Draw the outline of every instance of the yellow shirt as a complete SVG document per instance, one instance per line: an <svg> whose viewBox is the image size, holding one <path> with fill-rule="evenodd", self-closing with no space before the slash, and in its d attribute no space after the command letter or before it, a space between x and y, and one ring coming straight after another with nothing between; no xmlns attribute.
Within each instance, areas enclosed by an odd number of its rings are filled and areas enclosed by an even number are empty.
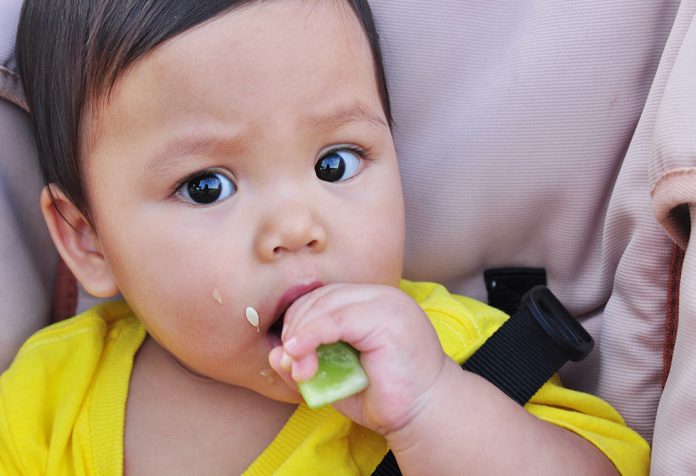
<svg viewBox="0 0 696 476"><path fill-rule="evenodd" d="M127 394L134 356L145 338L145 330L124 302L100 305L76 317L50 326L31 337L19 351L14 363L0 378L0 475L120 475L123 470L123 437ZM370 474L388 449L382 437L353 423L328 406L314 411L301 404L273 441L246 471L249 475L286 474ZM594 444L609 457L624 475L648 474L649 446L636 433L626 427L619 414L599 398L562 388L555 376L541 388L525 408L538 417L579 434ZM437 331L445 352L458 362L466 360L507 318L503 313L477 301L449 294L442 286L430 283L403 282L401 287L423 307Z"/></svg>

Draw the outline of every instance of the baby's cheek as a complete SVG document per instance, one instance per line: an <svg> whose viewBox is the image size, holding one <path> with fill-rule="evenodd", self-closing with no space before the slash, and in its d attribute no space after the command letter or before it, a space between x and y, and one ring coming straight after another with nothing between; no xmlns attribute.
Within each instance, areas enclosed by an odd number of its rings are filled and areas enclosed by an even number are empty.
<svg viewBox="0 0 696 476"><path fill-rule="evenodd" d="M375 284L383 284L391 286L398 286L400 280L402 275L403 265L403 245L399 242L393 239L387 239L380 248L375 248L375 252L367 257L367 261L364 265L372 270L376 277Z"/></svg>

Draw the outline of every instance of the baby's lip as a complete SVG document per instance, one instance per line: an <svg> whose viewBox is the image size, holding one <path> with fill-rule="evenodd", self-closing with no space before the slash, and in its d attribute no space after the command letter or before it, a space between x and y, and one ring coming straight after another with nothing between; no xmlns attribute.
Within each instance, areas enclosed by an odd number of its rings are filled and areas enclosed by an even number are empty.
<svg viewBox="0 0 696 476"><path fill-rule="evenodd" d="M273 322L272 327L278 323L278 320L282 318L287 310L296 300L323 285L320 281L313 281L312 282L293 286L286 290L279 299L273 314ZM282 328L277 331L282 331Z"/></svg>

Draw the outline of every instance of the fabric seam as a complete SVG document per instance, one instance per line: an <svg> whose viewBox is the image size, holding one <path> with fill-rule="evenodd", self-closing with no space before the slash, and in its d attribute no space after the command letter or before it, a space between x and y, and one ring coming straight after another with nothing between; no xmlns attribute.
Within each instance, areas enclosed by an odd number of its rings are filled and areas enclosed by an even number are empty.
<svg viewBox="0 0 696 476"><path fill-rule="evenodd" d="M21 82L20 76L17 72L7 69L6 67L0 66L0 79L5 79L9 84L10 88L4 88L0 87L0 97L5 99L16 105L28 113L29 109L26 99L19 90Z"/></svg>
<svg viewBox="0 0 696 476"><path fill-rule="evenodd" d="M657 193L657 189L661 187L663 183L675 177L682 177L687 176L696 175L696 167L682 167L680 168L674 169L664 173L657 179L651 188L650 195L653 199Z"/></svg>

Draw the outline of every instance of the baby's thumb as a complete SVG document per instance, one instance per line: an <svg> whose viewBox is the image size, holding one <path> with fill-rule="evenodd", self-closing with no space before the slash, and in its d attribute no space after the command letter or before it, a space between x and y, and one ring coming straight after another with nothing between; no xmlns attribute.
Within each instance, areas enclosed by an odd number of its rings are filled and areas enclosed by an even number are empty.
<svg viewBox="0 0 696 476"><path fill-rule="evenodd" d="M293 379L291 374L292 364L292 359L284 353L282 345L271 350L269 354L269 363L271 367L288 387L297 392L298 390L296 382Z"/></svg>

